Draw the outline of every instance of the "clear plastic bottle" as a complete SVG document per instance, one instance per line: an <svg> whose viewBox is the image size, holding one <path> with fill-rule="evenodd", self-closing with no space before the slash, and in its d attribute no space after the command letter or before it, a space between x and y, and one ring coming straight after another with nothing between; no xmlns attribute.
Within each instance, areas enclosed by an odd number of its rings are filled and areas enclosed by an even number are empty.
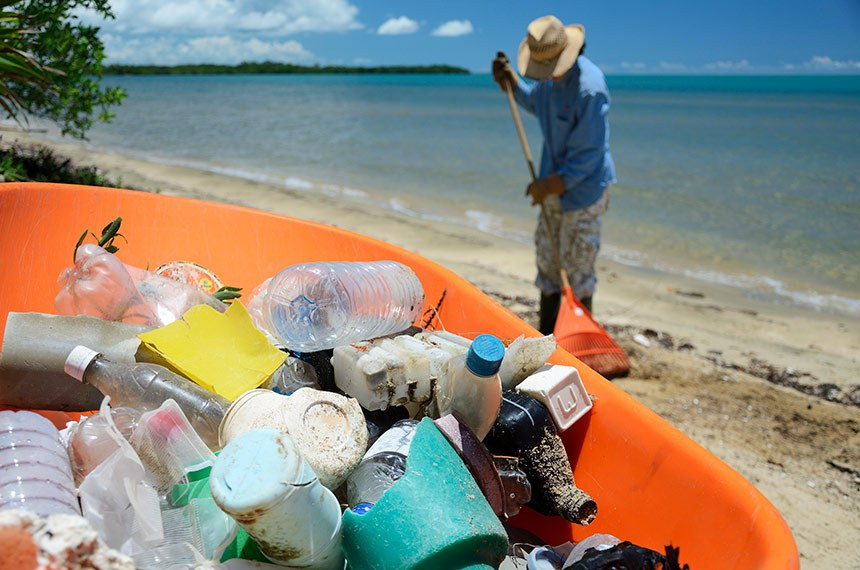
<svg viewBox="0 0 860 570"><path fill-rule="evenodd" d="M81 515L68 457L57 429L48 419L30 411L1 411L0 416L0 509L23 509L45 517L56 513Z"/></svg>
<svg viewBox="0 0 860 570"><path fill-rule="evenodd" d="M283 269L262 288L251 302L260 311L252 310L263 322L258 323L285 346L293 351L312 352L327 349L340 345L395 333L408 329L420 314L424 303L423 287L414 272L407 266L394 261L371 261L367 262L324 262L297 264Z"/></svg>
<svg viewBox="0 0 860 570"><path fill-rule="evenodd" d="M364 512L378 501L386 491L406 472L406 461L418 421L413 419L404 419L396 422L378 438L365 454L358 466L347 479L347 500L350 508L360 507L356 512Z"/></svg>
<svg viewBox="0 0 860 570"><path fill-rule="evenodd" d="M452 357L448 362L446 375L440 379L436 397L437 410L440 416L455 412L459 419L469 427L480 440L484 439L495 421L502 403L502 388L498 372L506 350L503 343L493 335L483 334L476 337L465 355Z"/></svg>
<svg viewBox="0 0 860 570"><path fill-rule="evenodd" d="M111 361L99 353L83 346L77 346L69 355L64 368L69 375L100 390L104 394L110 396L112 405L131 407L141 411L155 410L167 399L175 400L191 424L210 449L218 449L218 433L220 423L230 405L228 400L203 388L192 381L171 371L163 366L147 363L124 364Z"/></svg>

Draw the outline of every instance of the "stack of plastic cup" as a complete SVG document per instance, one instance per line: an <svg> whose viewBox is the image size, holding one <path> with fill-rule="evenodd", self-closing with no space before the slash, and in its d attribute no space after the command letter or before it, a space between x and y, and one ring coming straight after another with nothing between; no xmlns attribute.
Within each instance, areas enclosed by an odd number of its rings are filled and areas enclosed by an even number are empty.
<svg viewBox="0 0 860 570"><path fill-rule="evenodd" d="M0 509L22 509L44 516L57 513L81 515L74 485L68 455L60 439L59 432L49 420L35 413L27 411L1 411L0 416Z"/></svg>

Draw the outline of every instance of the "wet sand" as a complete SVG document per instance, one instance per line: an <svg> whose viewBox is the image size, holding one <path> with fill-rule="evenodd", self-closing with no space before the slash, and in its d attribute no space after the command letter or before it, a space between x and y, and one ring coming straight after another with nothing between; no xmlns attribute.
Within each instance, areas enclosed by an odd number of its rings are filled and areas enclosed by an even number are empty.
<svg viewBox="0 0 860 570"><path fill-rule="evenodd" d="M779 509L795 535L804 568L857 568L860 551L860 319L759 302L734 289L598 259L600 282L594 304L595 316L630 355L631 375L614 382L734 468L751 482ZM534 257L532 246L490 236L473 229L420 220L364 204L212 173L87 150L81 144L48 144L80 165L95 165L124 187L235 204L326 223L370 235L413 251L454 270L531 324L536 324L537 293L533 285ZM34 136L2 131L2 144L15 140L44 142Z"/></svg>

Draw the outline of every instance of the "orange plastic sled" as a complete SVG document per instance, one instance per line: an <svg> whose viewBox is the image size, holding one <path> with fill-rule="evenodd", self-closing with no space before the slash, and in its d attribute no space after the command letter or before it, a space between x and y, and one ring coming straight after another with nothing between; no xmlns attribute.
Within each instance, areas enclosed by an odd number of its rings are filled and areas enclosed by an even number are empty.
<svg viewBox="0 0 860 570"><path fill-rule="evenodd" d="M324 225L233 206L132 191L68 185L7 183L0 186L0 331L4 331L8 312L52 312L58 274L71 262L74 244L85 227L98 232L109 220L123 216L122 232L130 243L121 245L120 258L130 265L153 268L173 260L190 260L211 269L227 284L249 290L290 264L311 261L394 259L412 267L424 285L428 307L434 306L446 290L438 321L459 334L490 333L506 339L539 333L454 273L418 255L371 238ZM592 412L562 435L578 486L590 493L600 506L597 517L590 527L573 526L558 518L546 518L526 509L512 521L552 545L602 532L660 551L670 543L680 548L680 559L694 569L798 569L798 552L788 527L772 504L739 474L656 415L562 349L553 354L552 362L577 367L594 402Z"/></svg>

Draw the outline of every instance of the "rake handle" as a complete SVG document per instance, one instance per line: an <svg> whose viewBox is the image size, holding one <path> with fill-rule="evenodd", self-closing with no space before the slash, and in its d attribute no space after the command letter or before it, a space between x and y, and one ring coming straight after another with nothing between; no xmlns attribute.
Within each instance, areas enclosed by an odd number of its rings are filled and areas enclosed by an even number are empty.
<svg viewBox="0 0 860 570"><path fill-rule="evenodd" d="M519 114L510 83L505 82L505 90L518 135L522 148L531 176L532 181L538 180L530 150ZM562 265L559 254L557 240L558 237L541 203L541 215L550 233L554 256L560 272L560 276L563 290L570 288L568 276L566 271ZM510 71L510 65L507 58L503 52L498 52L497 56L506 58L506 68Z"/></svg>

